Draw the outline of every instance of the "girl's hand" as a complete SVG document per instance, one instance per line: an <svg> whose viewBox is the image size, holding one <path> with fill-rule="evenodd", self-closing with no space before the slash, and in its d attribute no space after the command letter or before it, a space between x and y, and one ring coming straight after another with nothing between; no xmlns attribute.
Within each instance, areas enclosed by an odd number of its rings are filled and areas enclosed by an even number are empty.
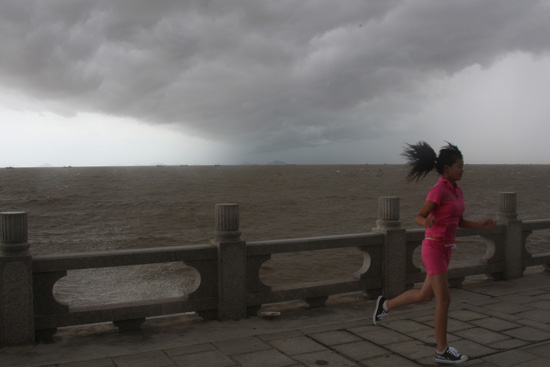
<svg viewBox="0 0 550 367"><path fill-rule="evenodd" d="M425 220L425 228L430 228L433 224L435 222L435 218L432 216L428 216Z"/></svg>
<svg viewBox="0 0 550 367"><path fill-rule="evenodd" d="M423 226L426 228L430 228L433 224L435 220L434 216L430 216L430 214L437 206L437 204L433 202L428 201L427 200L419 213L416 218L416 222L419 226Z"/></svg>
<svg viewBox="0 0 550 367"><path fill-rule="evenodd" d="M487 218L478 223L480 224L480 228L493 228L496 226L496 222L491 218Z"/></svg>

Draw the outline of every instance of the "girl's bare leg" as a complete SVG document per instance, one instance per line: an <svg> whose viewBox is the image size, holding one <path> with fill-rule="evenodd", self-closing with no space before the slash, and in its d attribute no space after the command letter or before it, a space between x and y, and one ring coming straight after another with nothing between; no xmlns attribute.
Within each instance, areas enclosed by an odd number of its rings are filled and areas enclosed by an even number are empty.
<svg viewBox="0 0 550 367"><path fill-rule="evenodd" d="M387 311L392 309L411 304L431 301L435 295L436 301L436 307L434 315L434 326L438 351L443 351L447 346L447 327L448 311L450 303L450 298L448 286L448 276L446 272L442 274L428 275L421 289L411 289L394 298L387 301L386 305Z"/></svg>
<svg viewBox="0 0 550 367"><path fill-rule="evenodd" d="M394 298L387 301L386 306L388 311L395 308L401 307L406 305L418 303L431 301L433 299L434 295L433 289L431 283L430 275L427 275L424 283L421 289L413 289L409 290Z"/></svg>
<svg viewBox="0 0 550 367"><path fill-rule="evenodd" d="M431 275L431 284L436 300L436 307L434 315L434 326L438 351L443 351L447 346L447 329L448 311L450 303L450 297L448 285L448 273L442 273L444 274Z"/></svg>

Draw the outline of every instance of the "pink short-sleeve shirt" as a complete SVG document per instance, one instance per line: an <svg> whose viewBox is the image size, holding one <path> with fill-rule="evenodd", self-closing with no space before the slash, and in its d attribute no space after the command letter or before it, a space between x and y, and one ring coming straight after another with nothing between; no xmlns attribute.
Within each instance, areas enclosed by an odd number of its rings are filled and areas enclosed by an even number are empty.
<svg viewBox="0 0 550 367"><path fill-rule="evenodd" d="M453 186L451 182L441 176L439 180L430 190L426 200L437 204L437 207L429 214L435 218L433 225L425 230L425 236L429 238L436 238L443 239L446 243L451 244L455 243L455 238L460 219L464 212L465 208L462 189L457 185Z"/></svg>

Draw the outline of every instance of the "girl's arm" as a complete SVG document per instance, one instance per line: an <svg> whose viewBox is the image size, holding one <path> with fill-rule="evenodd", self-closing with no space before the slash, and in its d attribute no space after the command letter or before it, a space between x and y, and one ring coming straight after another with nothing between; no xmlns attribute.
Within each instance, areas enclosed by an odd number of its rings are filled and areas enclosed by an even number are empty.
<svg viewBox="0 0 550 367"><path fill-rule="evenodd" d="M428 228L432 226L435 220L434 216L429 216L429 215L437 206L437 204L433 202L429 201L425 201L424 205L419 213L416 218L416 222L419 226L423 226L426 228Z"/></svg>
<svg viewBox="0 0 550 367"><path fill-rule="evenodd" d="M479 222L466 220L462 217L461 217L459 221L459 227L464 228L492 228L496 226L496 224L494 220L490 218L487 218Z"/></svg>

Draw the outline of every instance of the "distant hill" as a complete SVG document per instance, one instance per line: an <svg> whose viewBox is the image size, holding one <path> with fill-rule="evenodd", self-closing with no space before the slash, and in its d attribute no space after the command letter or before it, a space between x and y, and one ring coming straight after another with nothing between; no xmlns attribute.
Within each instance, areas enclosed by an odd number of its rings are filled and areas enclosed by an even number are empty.
<svg viewBox="0 0 550 367"><path fill-rule="evenodd" d="M269 163L266 164L268 165L287 165L287 163L282 161L276 160L274 161L273 161Z"/></svg>

